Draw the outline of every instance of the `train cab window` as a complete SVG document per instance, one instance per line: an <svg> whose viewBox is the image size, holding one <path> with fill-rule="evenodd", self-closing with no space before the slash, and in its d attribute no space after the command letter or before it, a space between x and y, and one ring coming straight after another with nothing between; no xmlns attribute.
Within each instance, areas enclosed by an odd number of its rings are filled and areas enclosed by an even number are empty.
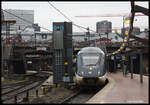
<svg viewBox="0 0 150 105"><path fill-rule="evenodd" d="M88 66L93 65L95 66L97 64L100 57L100 55L98 54L82 54L81 58L82 56L82 62L84 66Z"/></svg>

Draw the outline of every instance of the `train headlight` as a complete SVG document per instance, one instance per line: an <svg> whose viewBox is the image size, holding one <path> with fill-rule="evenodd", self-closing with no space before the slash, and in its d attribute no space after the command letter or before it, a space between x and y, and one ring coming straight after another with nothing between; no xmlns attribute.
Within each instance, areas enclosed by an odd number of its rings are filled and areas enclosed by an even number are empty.
<svg viewBox="0 0 150 105"><path fill-rule="evenodd" d="M89 67L90 70L93 70L93 67Z"/></svg>

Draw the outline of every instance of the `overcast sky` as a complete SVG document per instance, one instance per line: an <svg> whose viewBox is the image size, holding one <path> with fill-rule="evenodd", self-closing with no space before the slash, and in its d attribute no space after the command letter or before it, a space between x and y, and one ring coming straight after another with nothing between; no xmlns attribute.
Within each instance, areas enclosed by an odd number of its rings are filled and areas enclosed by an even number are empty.
<svg viewBox="0 0 150 105"><path fill-rule="evenodd" d="M108 2L70 2L64 1L62 2L51 2L52 4L62 12L76 24L80 25L84 27L88 27L89 25L90 29L97 31L96 30L96 22L104 20L107 20L112 22L112 27L121 29L121 28L123 25L123 18L121 17L107 17L79 18L78 18L74 16L85 15L89 15L94 16L94 15L113 14L117 14L130 13L131 9L130 2L126 1L122 2L112 2L114 1ZM52 23L55 22L60 22L69 21L64 17L57 11L52 7L48 4L47 0L46 2L8 2L4 1L6 2L2 2L2 9L17 9L34 10L34 23L38 23L41 26L50 30L52 30ZM135 17L136 21L134 21L134 26L137 26L141 28L141 30L142 30L149 27L148 16L137 16L139 17ZM148 1L143 1L145 2L135 2L135 4L145 7L149 9ZM73 27L73 32L82 32L82 30L74 26ZM126 26L128 26L127 23Z"/></svg>

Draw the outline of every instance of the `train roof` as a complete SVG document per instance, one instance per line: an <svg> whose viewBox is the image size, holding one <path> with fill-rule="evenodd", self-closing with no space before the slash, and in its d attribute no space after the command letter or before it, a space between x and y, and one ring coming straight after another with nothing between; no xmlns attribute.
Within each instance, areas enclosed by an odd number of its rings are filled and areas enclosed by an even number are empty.
<svg viewBox="0 0 150 105"><path fill-rule="evenodd" d="M85 47L81 49L78 53L78 54L81 53L102 53L104 56L104 52L98 47Z"/></svg>

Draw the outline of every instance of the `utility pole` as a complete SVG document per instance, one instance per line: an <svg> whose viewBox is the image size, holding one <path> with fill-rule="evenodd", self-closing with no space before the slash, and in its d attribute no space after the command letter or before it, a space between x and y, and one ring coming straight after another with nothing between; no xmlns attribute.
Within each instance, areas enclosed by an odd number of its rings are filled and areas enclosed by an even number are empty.
<svg viewBox="0 0 150 105"><path fill-rule="evenodd" d="M89 28L88 26L86 34L88 36L89 46L90 44L90 35Z"/></svg>
<svg viewBox="0 0 150 105"><path fill-rule="evenodd" d="M124 37L125 31L124 26L125 16L123 16L123 26L122 35L124 41Z"/></svg>
<svg viewBox="0 0 150 105"><path fill-rule="evenodd" d="M36 33L34 33L35 35L35 49L36 47Z"/></svg>
<svg viewBox="0 0 150 105"><path fill-rule="evenodd" d="M108 43L108 31L106 32L107 38L107 45Z"/></svg>
<svg viewBox="0 0 150 105"><path fill-rule="evenodd" d="M143 83L143 61L142 63L143 59L143 54L141 50L139 55L140 57L140 83Z"/></svg>
<svg viewBox="0 0 150 105"><path fill-rule="evenodd" d="M3 65L4 65L3 63L4 59L3 54L3 40L1 38L1 48L2 60L1 66L2 68L1 70L2 74L2 78L4 75L4 70Z"/></svg>
<svg viewBox="0 0 150 105"><path fill-rule="evenodd" d="M100 40L101 38L101 34L99 32Z"/></svg>

